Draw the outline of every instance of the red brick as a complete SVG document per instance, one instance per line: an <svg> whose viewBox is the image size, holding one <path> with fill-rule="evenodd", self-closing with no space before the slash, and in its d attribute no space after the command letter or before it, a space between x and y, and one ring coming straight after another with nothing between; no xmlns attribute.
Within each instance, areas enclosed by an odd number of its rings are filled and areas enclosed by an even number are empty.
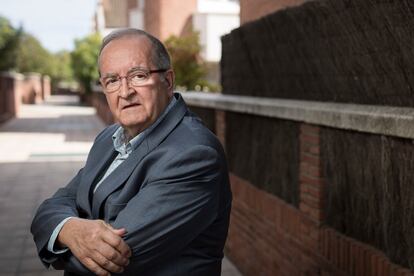
<svg viewBox="0 0 414 276"><path fill-rule="evenodd" d="M319 145L320 139L320 137L318 136L311 135L303 133L301 133L299 137L300 139L300 143L308 143L312 145Z"/></svg>
<svg viewBox="0 0 414 276"><path fill-rule="evenodd" d="M357 250L357 261L356 259L357 267L356 275L362 276L366 276L364 272L366 264L364 261L364 250L358 243Z"/></svg>
<svg viewBox="0 0 414 276"><path fill-rule="evenodd" d="M218 138L223 146L224 149L225 147L226 128L225 119L225 115L226 115L225 111L217 110L215 112L216 130L216 134Z"/></svg>
<svg viewBox="0 0 414 276"><path fill-rule="evenodd" d="M398 267L396 271L395 270L395 275L398 276L403 276L414 275L414 273L408 269L402 268L403 267Z"/></svg>
<svg viewBox="0 0 414 276"><path fill-rule="evenodd" d="M383 262L383 271L384 275L390 275L391 269L391 264L389 260L388 259L384 259Z"/></svg>
<svg viewBox="0 0 414 276"><path fill-rule="evenodd" d="M320 153L320 146L318 145L313 145L308 148L308 152L312 154L319 155Z"/></svg>
<svg viewBox="0 0 414 276"><path fill-rule="evenodd" d="M370 266L366 264L369 264L369 252L366 247L367 246L361 245L360 248L360 275L366 276L364 275L370 275L370 270L371 272Z"/></svg>
<svg viewBox="0 0 414 276"><path fill-rule="evenodd" d="M365 245L364 244L361 248L362 253L362 257L361 262L362 260L362 271L363 275L372 275L371 272L371 268L369 264L370 259L370 255L371 249L369 248Z"/></svg>
<svg viewBox="0 0 414 276"><path fill-rule="evenodd" d="M341 240L339 235L338 232L335 231L333 235L333 236L335 243L335 249L334 247L335 252L335 256L334 263L336 267L340 267L341 261Z"/></svg>
<svg viewBox="0 0 414 276"><path fill-rule="evenodd" d="M146 16L144 20L144 29L158 38L162 41L168 38L169 36L174 35L178 36L185 33L188 23L191 19L192 14L196 11L197 5L197 0L187 0L185 5L183 5L181 0L152 0L145 2L144 12ZM174 21L174 25L170 23Z"/></svg>
<svg viewBox="0 0 414 276"><path fill-rule="evenodd" d="M370 255L369 260L369 265L371 268L371 275L378 275L378 271L376 263L377 263L376 258L377 260L377 257L375 253L374 253Z"/></svg>
<svg viewBox="0 0 414 276"><path fill-rule="evenodd" d="M321 228L320 231L319 239L318 252L321 256L325 256L325 245L326 241L324 228Z"/></svg>
<svg viewBox="0 0 414 276"><path fill-rule="evenodd" d="M300 202L299 207L299 209L303 212L308 215L310 214L311 208L306 204L302 202Z"/></svg>
<svg viewBox="0 0 414 276"><path fill-rule="evenodd" d="M317 187L325 185L324 184L324 179L323 179L319 177L313 177L308 175L302 174L300 174L299 179L300 183L309 184L309 185Z"/></svg>
<svg viewBox="0 0 414 276"><path fill-rule="evenodd" d="M320 166L320 157L317 155L310 154L305 152L301 152L300 157L300 162L302 162L310 164L314 166Z"/></svg>
<svg viewBox="0 0 414 276"><path fill-rule="evenodd" d="M377 261L376 270L379 276L387 276L389 275L385 274L384 266L385 258L383 255L378 255L377 257Z"/></svg>
<svg viewBox="0 0 414 276"><path fill-rule="evenodd" d="M350 245L350 274L352 275L356 275L356 271L357 271L356 267L357 263L357 254L356 250L357 246L356 245L354 242L351 242Z"/></svg>
<svg viewBox="0 0 414 276"><path fill-rule="evenodd" d="M318 135L320 132L320 127L315 125L303 124L302 125L301 123L300 128L301 133L306 133Z"/></svg>
<svg viewBox="0 0 414 276"><path fill-rule="evenodd" d="M338 249L339 253L338 268L341 268L339 269L344 270L344 267L346 267L345 254L344 250L345 246L344 244L345 242L343 238L339 236L338 239Z"/></svg>
<svg viewBox="0 0 414 276"><path fill-rule="evenodd" d="M302 194L301 192L301 202L302 202L306 204L312 208L320 210L322 206L322 198L318 198L308 193L306 194Z"/></svg>
<svg viewBox="0 0 414 276"><path fill-rule="evenodd" d="M306 193L318 200L323 201L324 197L324 188L322 182L322 180L319 186L310 184L310 185L305 184L301 184L300 188L304 187L306 191Z"/></svg>
<svg viewBox="0 0 414 276"><path fill-rule="evenodd" d="M317 177L321 177L321 170L319 166L316 166L305 162L301 162L300 165L300 174L303 175L312 177L316 178Z"/></svg>

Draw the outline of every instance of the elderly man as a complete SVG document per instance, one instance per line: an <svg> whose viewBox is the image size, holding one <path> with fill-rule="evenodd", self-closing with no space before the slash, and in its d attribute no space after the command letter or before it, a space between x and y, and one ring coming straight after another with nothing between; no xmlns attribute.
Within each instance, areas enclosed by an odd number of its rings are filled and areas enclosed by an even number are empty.
<svg viewBox="0 0 414 276"><path fill-rule="evenodd" d="M202 123L199 118L188 110L181 95L173 92L174 75L166 49L156 38L140 30L124 29L112 33L103 40L99 57L100 80L111 112L119 123L106 128L96 138L85 165L66 187L59 189L53 196L42 203L34 217L31 229L41 259L45 265L65 270L65 275L109 275L114 272L123 275L204 275L209 276L220 275L224 244L227 234L231 204L231 195L224 153L217 139Z"/></svg>

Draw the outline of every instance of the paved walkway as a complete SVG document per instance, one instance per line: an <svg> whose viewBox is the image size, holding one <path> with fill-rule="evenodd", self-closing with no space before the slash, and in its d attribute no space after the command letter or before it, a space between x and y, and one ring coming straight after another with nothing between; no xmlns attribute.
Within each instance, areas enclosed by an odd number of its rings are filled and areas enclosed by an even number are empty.
<svg viewBox="0 0 414 276"><path fill-rule="evenodd" d="M46 103L39 105L24 105L18 118L12 120L0 126L0 249L0 276L47 276L62 275L62 272L46 270L39 261L29 229L31 220L37 207L45 198L50 196L61 186L68 182L75 173L82 167L95 136L105 126L95 115L94 109L89 107L81 107L77 105L77 98L68 96L53 96ZM223 263L222 276L240 276L239 272L226 258Z"/></svg>

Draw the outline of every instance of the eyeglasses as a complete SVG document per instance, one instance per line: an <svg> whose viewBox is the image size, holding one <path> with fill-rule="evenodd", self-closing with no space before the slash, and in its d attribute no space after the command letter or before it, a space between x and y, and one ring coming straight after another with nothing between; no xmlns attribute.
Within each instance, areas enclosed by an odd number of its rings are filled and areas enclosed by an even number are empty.
<svg viewBox="0 0 414 276"><path fill-rule="evenodd" d="M119 90L121 86L122 80L125 77L129 86L136 87L142 86L147 84L150 77L152 73L160 73L165 72L169 69L161 69L151 70L139 68L140 69L135 69L130 71L126 76L113 75L113 76L104 77L100 79L104 89L104 93L112 93Z"/></svg>

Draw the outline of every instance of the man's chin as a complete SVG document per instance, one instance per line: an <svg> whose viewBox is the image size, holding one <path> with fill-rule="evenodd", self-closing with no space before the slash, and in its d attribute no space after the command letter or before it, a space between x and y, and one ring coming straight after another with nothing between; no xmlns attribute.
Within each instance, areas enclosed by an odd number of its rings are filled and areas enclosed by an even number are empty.
<svg viewBox="0 0 414 276"><path fill-rule="evenodd" d="M146 128L146 123L144 122L146 121L134 119L136 120L121 119L119 122L123 128L127 130L128 132L134 136L141 132Z"/></svg>

